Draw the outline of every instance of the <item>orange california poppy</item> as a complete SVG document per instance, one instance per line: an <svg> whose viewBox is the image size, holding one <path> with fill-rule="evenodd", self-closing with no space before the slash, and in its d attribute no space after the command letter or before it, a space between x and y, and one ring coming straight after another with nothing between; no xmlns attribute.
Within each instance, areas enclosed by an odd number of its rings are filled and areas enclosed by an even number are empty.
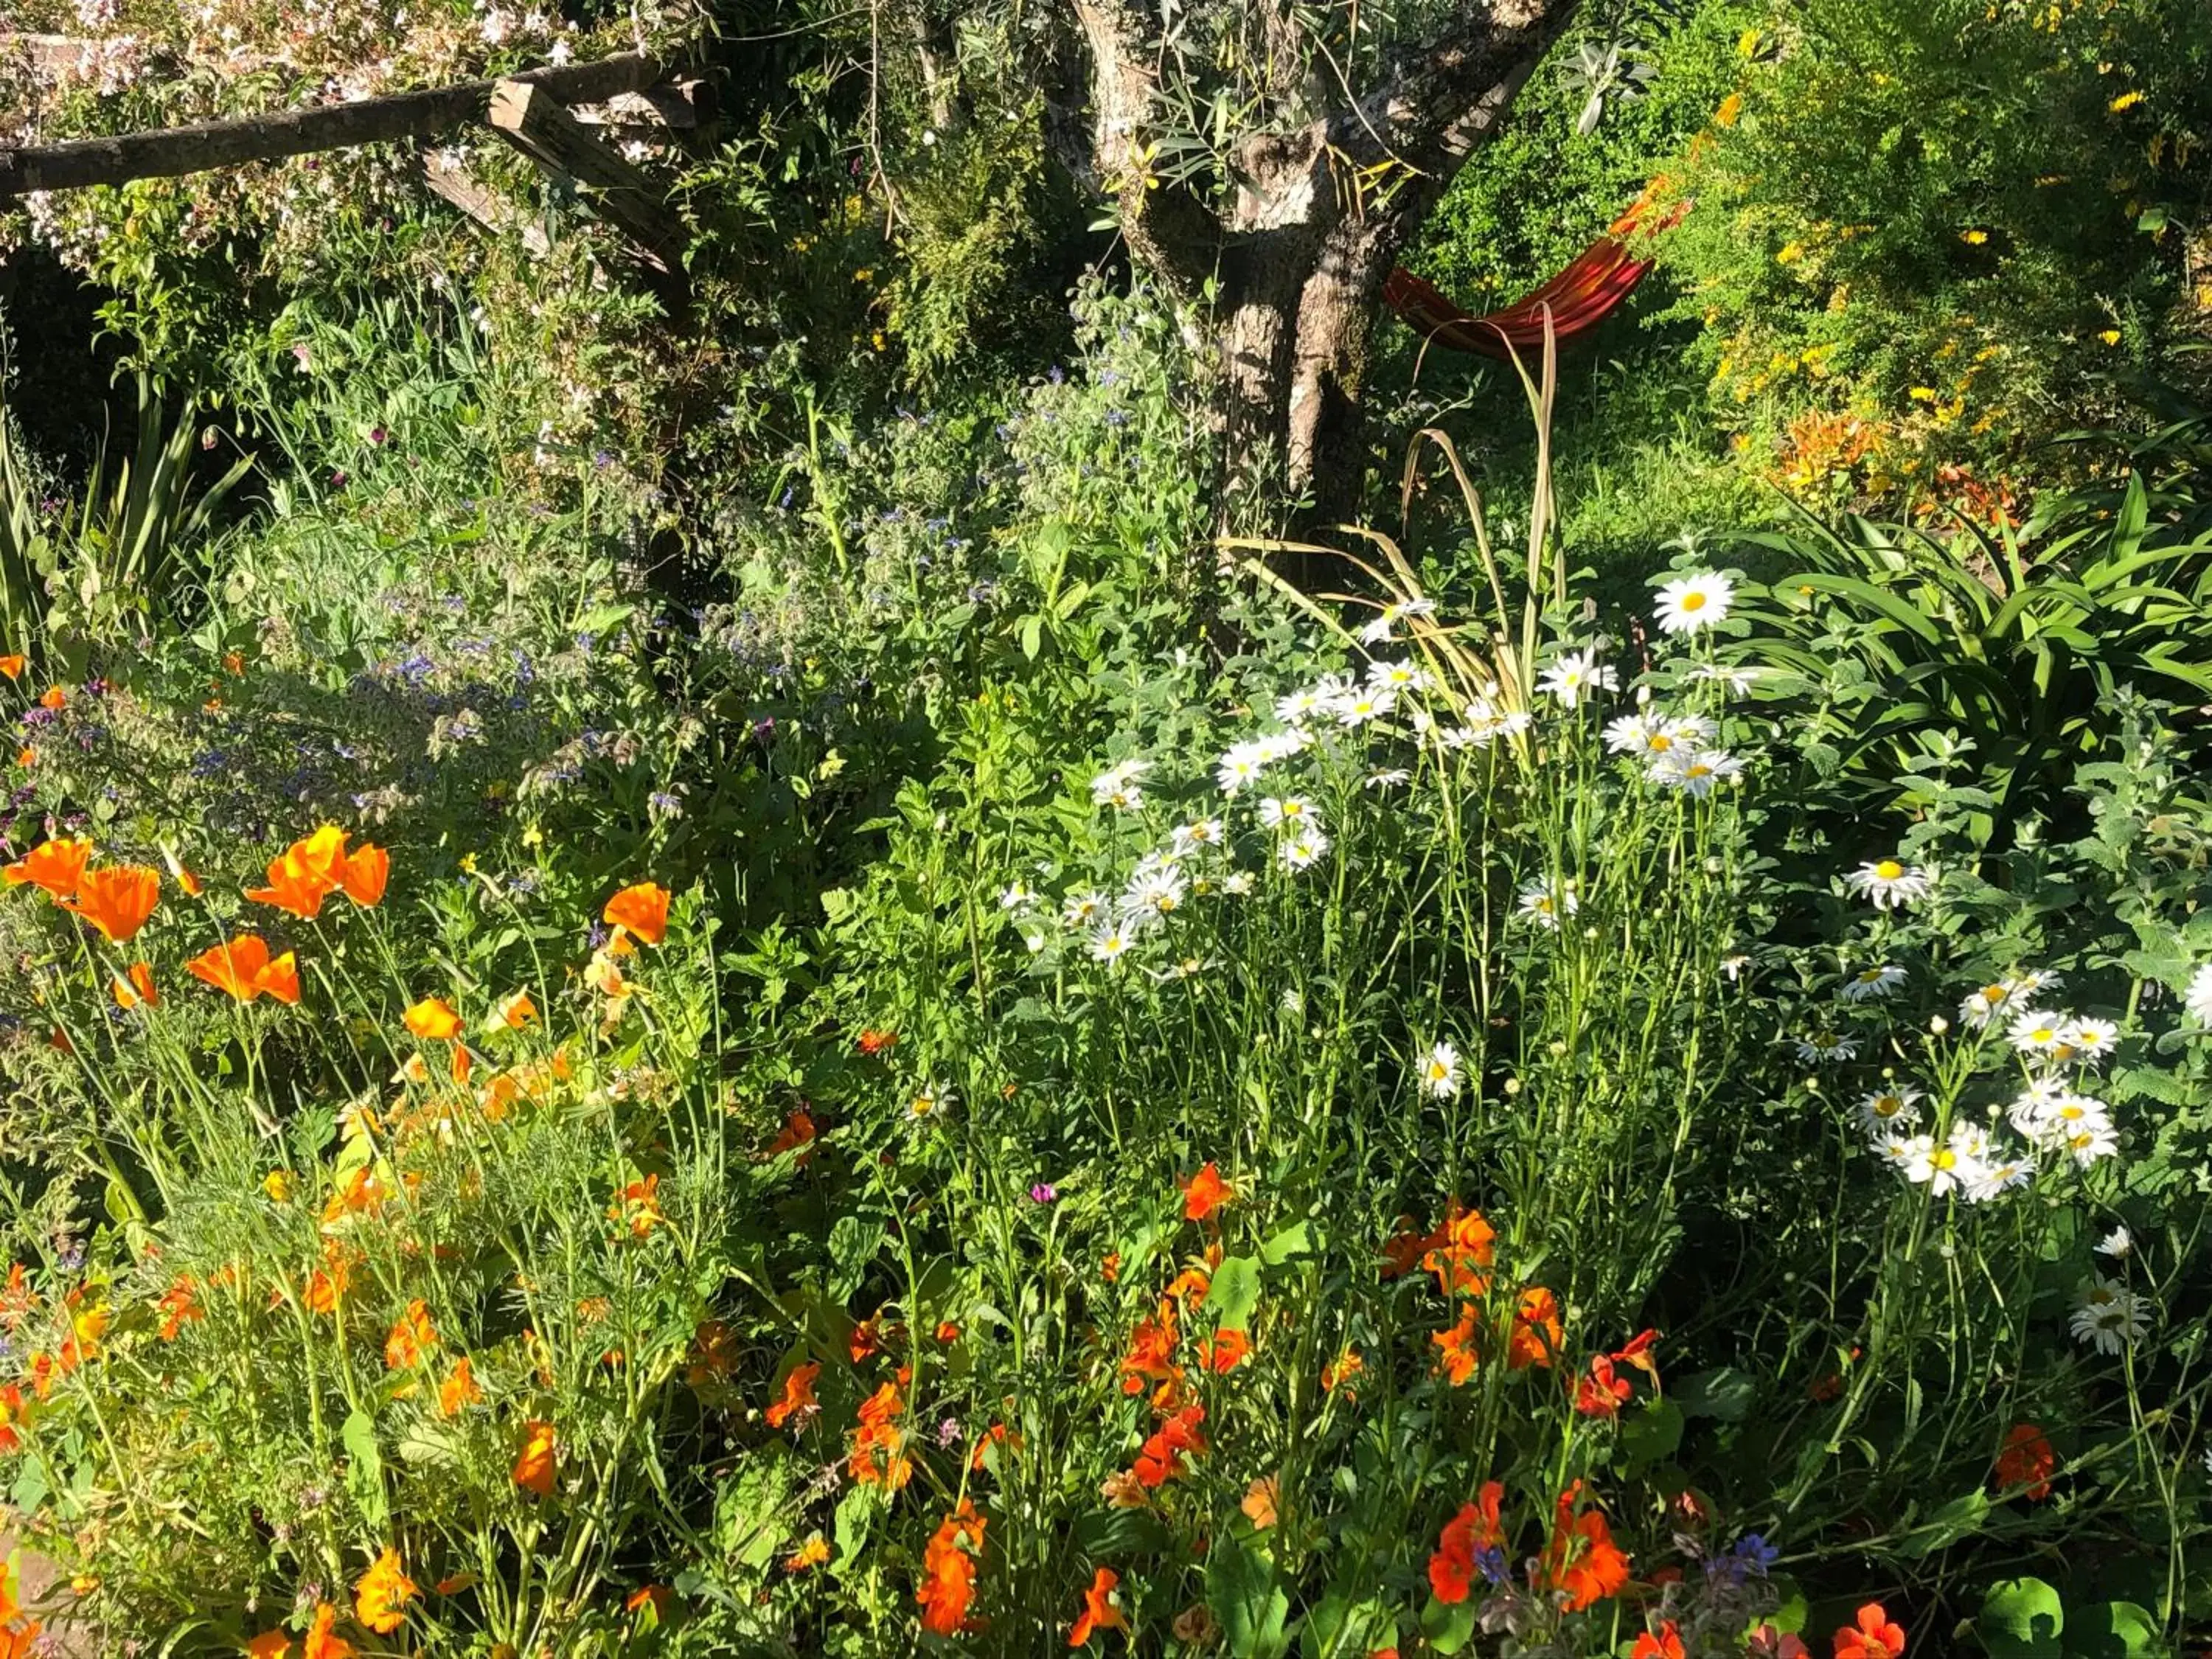
<svg viewBox="0 0 2212 1659"><path fill-rule="evenodd" d="M59 684L51 686L40 698L40 706L51 710L58 710L66 705L69 700L66 693Z"/></svg>
<svg viewBox="0 0 2212 1659"><path fill-rule="evenodd" d="M15 763L19 768L27 769L35 765L38 758L38 751L35 747L27 745L20 748Z"/></svg>
<svg viewBox="0 0 2212 1659"><path fill-rule="evenodd" d="M1214 1210L1234 1196L1234 1188L1223 1180L1215 1164L1208 1161L1193 1177L1177 1182L1184 1195L1184 1212L1188 1219L1200 1221L1206 1219Z"/></svg>
<svg viewBox="0 0 2212 1659"><path fill-rule="evenodd" d="M459 1036L462 1024L459 1013L444 1000L434 996L421 1000L404 1011L403 1020L407 1030L416 1037L432 1041L450 1040Z"/></svg>
<svg viewBox="0 0 2212 1659"><path fill-rule="evenodd" d="M922 1611L922 1628L939 1636L956 1635L967 1626L979 1560L983 1547L986 1520L974 1508L971 1499L962 1498L957 1510L942 1522L927 1547L916 1600Z"/></svg>
<svg viewBox="0 0 2212 1659"><path fill-rule="evenodd" d="M551 1424L534 1419L526 1425L523 1445L513 1468L514 1483L541 1498L550 1498L554 1488L556 1472L556 1433Z"/></svg>
<svg viewBox="0 0 2212 1659"><path fill-rule="evenodd" d="M519 989L500 1001L486 1021L486 1030L495 1031L503 1029L520 1029L536 1021L539 1016L539 1010L527 991Z"/></svg>
<svg viewBox="0 0 2212 1659"><path fill-rule="evenodd" d="M158 1006L161 1001L149 964L142 961L131 964L126 976L119 975L112 977L112 989L118 1006L126 1010L143 1005L149 1008Z"/></svg>
<svg viewBox="0 0 2212 1659"><path fill-rule="evenodd" d="M814 1394L814 1385L822 1368L820 1364L811 1362L796 1366L786 1377L781 1398L766 1407L765 1417L770 1428L780 1429L796 1414L803 1424L819 1407Z"/></svg>
<svg viewBox="0 0 2212 1659"><path fill-rule="evenodd" d="M672 1594L668 1587L657 1584L647 1584L635 1590L626 1598L623 1605L625 1611L635 1613L650 1606L659 1620L665 1620L672 1604Z"/></svg>
<svg viewBox="0 0 2212 1659"><path fill-rule="evenodd" d="M1507 1364L1510 1370L1551 1366L1555 1354L1561 1349L1563 1336L1558 1301L1550 1290L1532 1286L1521 1292L1509 1337Z"/></svg>
<svg viewBox="0 0 2212 1659"><path fill-rule="evenodd" d="M602 918L648 945L659 945L665 935L671 896L668 890L649 881L633 884L615 894L605 907Z"/></svg>
<svg viewBox="0 0 2212 1659"><path fill-rule="evenodd" d="M80 838L48 840L14 863L0 868L0 879L11 887L27 884L39 886L58 902L72 896L77 890L93 848L89 841Z"/></svg>
<svg viewBox="0 0 2212 1659"><path fill-rule="evenodd" d="M365 842L347 855L337 865L336 874L342 890L355 904L370 908L381 902L388 882L390 864L388 853L383 848Z"/></svg>
<svg viewBox="0 0 2212 1659"><path fill-rule="evenodd" d="M307 920L316 919L324 899L339 885L338 867L344 856L345 833L333 826L325 826L296 842L267 867L268 885L246 890L247 900L275 906Z"/></svg>
<svg viewBox="0 0 2212 1659"><path fill-rule="evenodd" d="M301 1659L355 1659L356 1650L350 1643L333 1633L337 1610L331 1603L319 1603L304 1640Z"/></svg>
<svg viewBox="0 0 2212 1659"><path fill-rule="evenodd" d="M11 681L18 680L27 666L27 657L21 653L11 653L0 656L0 674Z"/></svg>
<svg viewBox="0 0 2212 1659"><path fill-rule="evenodd" d="M301 997L301 986L295 954L287 951L273 959L255 977L255 986L258 990L288 1006L297 1005Z"/></svg>
<svg viewBox="0 0 2212 1659"><path fill-rule="evenodd" d="M81 915L113 944L127 944L149 920L159 901L159 871L145 866L120 866L83 872L79 881L75 899L58 901L63 907Z"/></svg>
<svg viewBox="0 0 2212 1659"><path fill-rule="evenodd" d="M420 1595L419 1587L404 1572L397 1549L388 1547L356 1583L356 1617L364 1627L379 1634L388 1634L398 1629L404 1621L404 1604Z"/></svg>
<svg viewBox="0 0 2212 1659"><path fill-rule="evenodd" d="M464 1356L456 1361L447 1376L441 1382L438 1397L441 1414L448 1419L457 1416L468 1406L483 1402L484 1395L473 1376L471 1361Z"/></svg>
<svg viewBox="0 0 2212 1659"><path fill-rule="evenodd" d="M1085 1607L1072 1631L1068 1645L1073 1649L1086 1646L1094 1632L1103 1630L1116 1629L1127 1632L1128 1627L1116 1593L1120 1580L1117 1572L1103 1566L1096 1569L1092 1582L1085 1593Z"/></svg>
<svg viewBox="0 0 2212 1659"><path fill-rule="evenodd" d="M391 1328L383 1350L387 1370L405 1370L410 1368L439 1346L439 1339L424 1300L418 1298L413 1300Z"/></svg>
<svg viewBox="0 0 2212 1659"><path fill-rule="evenodd" d="M244 934L226 944L212 947L185 964L188 973L242 1002L251 1002L262 992L260 979L270 965L266 945L258 935Z"/></svg>

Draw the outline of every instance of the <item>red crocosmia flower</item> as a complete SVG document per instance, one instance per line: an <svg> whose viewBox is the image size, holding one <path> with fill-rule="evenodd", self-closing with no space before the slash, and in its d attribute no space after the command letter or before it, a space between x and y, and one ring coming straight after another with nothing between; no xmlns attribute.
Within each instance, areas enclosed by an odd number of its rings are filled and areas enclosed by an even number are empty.
<svg viewBox="0 0 2212 1659"><path fill-rule="evenodd" d="M1906 1647L1906 1633L1902 1626L1891 1620L1881 1603L1869 1603L1859 1607L1856 1626L1838 1630L1834 1638L1834 1659L1899 1659Z"/></svg>
<svg viewBox="0 0 2212 1659"><path fill-rule="evenodd" d="M1558 1300L1548 1289L1532 1287L1522 1291L1510 1334L1507 1362L1510 1370L1534 1366L1549 1367L1561 1347L1563 1337Z"/></svg>
<svg viewBox="0 0 2212 1659"><path fill-rule="evenodd" d="M1193 1404L1176 1413L1145 1443L1133 1466L1133 1477L1143 1486L1151 1490L1184 1473L1184 1455L1202 1453L1207 1447L1199 1426L1206 1417L1203 1406Z"/></svg>
<svg viewBox="0 0 2212 1659"><path fill-rule="evenodd" d="M1220 1206L1234 1196L1234 1188L1223 1180L1215 1164L1208 1161L1194 1176L1177 1182L1184 1195L1184 1212L1187 1218L1194 1221L1204 1221Z"/></svg>
<svg viewBox="0 0 2212 1659"><path fill-rule="evenodd" d="M143 866L122 866L83 872L78 882L75 898L57 901L61 906L82 916L113 944L127 944L149 920L159 901L160 872Z"/></svg>
<svg viewBox="0 0 2212 1659"><path fill-rule="evenodd" d="M335 871L340 885L349 899L360 907L373 908L380 902L388 884L390 861L386 849L365 842L344 857Z"/></svg>
<svg viewBox="0 0 2212 1659"><path fill-rule="evenodd" d="M1245 1361L1251 1352L1249 1334L1243 1330L1219 1329L1200 1345L1200 1360L1205 1367L1217 1374L1224 1375Z"/></svg>
<svg viewBox="0 0 2212 1659"><path fill-rule="evenodd" d="M526 1425L524 1442L512 1471L515 1484L541 1498L550 1498L554 1489L556 1473L556 1432L551 1424L533 1419Z"/></svg>
<svg viewBox="0 0 2212 1659"><path fill-rule="evenodd" d="M2022 1424L2011 1428L1996 1462L1996 1474L2000 1486L2021 1489L2024 1496L2033 1502L2047 1498L2052 1488L2048 1478L2057 1467L2057 1456L2043 1431L2034 1425Z"/></svg>
<svg viewBox="0 0 2212 1659"><path fill-rule="evenodd" d="M604 921L621 928L647 945L659 945L665 936L671 896L669 890L648 881L625 888L610 898L603 914Z"/></svg>
<svg viewBox="0 0 2212 1659"><path fill-rule="evenodd" d="M972 1601L978 1560L983 1547L986 1520L975 1510L972 1501L963 1497L957 1510L942 1522L927 1547L916 1600L922 1611L922 1628L939 1636L952 1636L967 1627L968 1610Z"/></svg>
<svg viewBox="0 0 2212 1659"><path fill-rule="evenodd" d="M1632 1650L1631 1659L1686 1659L1686 1650L1675 1623L1670 1620L1663 1622L1658 1632L1646 1632L1639 1636Z"/></svg>
<svg viewBox="0 0 2212 1659"><path fill-rule="evenodd" d="M769 1427L780 1429L796 1414L803 1424L818 1407L813 1388L823 1366L811 1361L795 1367L786 1377L781 1398L768 1407L764 1414Z"/></svg>
<svg viewBox="0 0 2212 1659"><path fill-rule="evenodd" d="M1603 1513L1593 1509L1575 1515L1573 1508L1583 1486L1577 1480L1561 1496L1557 1505L1554 1528L1539 1566L1539 1586L1565 1593L1566 1611L1579 1611L1619 1593L1629 1582L1628 1559L1613 1542Z"/></svg>
<svg viewBox="0 0 2212 1659"><path fill-rule="evenodd" d="M409 1032L420 1038L432 1041L450 1040L459 1035L462 1026L461 1016L441 998L428 997L412 1005L403 1012L403 1022Z"/></svg>
<svg viewBox="0 0 2212 1659"><path fill-rule="evenodd" d="M72 896L77 890L93 848L89 840L77 839L48 840L18 860L0 868L0 879L11 887L27 884L40 887L58 902Z"/></svg>
<svg viewBox="0 0 2212 1659"><path fill-rule="evenodd" d="M1085 1607L1072 1631L1068 1645L1073 1649L1086 1646L1093 1634L1101 1630L1115 1629L1127 1632L1128 1626L1116 1593L1120 1581L1117 1572L1102 1566L1095 1571L1092 1583L1085 1593Z"/></svg>
<svg viewBox="0 0 2212 1659"><path fill-rule="evenodd" d="M1577 1379L1575 1408L1582 1415L1610 1419L1617 1416L1620 1407L1632 1398L1632 1390L1628 1380L1617 1376L1611 1356L1597 1355L1591 1358L1589 1376Z"/></svg>
<svg viewBox="0 0 2212 1659"><path fill-rule="evenodd" d="M1480 1358L1475 1340L1477 1328L1477 1309L1471 1304L1462 1304L1458 1322L1449 1329L1431 1333L1431 1341L1439 1351L1437 1366L1454 1388L1463 1385L1472 1376Z"/></svg>

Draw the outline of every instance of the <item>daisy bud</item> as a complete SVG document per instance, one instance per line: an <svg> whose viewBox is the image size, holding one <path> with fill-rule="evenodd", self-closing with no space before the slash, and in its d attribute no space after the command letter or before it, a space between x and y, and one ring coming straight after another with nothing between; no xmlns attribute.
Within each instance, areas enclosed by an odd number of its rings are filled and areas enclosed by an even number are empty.
<svg viewBox="0 0 2212 1659"><path fill-rule="evenodd" d="M1949 1021L1944 1017L1939 1014L1931 1018L1929 1027L1931 1033L1939 1036L1945 1034L1949 1028Z"/></svg>

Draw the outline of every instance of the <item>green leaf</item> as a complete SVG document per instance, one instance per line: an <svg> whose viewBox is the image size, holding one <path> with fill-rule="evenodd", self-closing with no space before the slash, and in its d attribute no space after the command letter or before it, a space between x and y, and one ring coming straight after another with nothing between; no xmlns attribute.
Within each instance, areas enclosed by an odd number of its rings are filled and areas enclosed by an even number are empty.
<svg viewBox="0 0 2212 1659"><path fill-rule="evenodd" d="M1627 1462L1629 1473L1635 1475L1674 1455L1680 1445L1686 1422L1684 1411L1672 1400L1652 1400L1644 1409L1624 1415L1620 1423L1619 1448Z"/></svg>
<svg viewBox="0 0 2212 1659"><path fill-rule="evenodd" d="M1976 1621L1976 1632L1995 1659L2060 1659L2065 1620L2063 1602L2056 1589L2039 1578L2025 1577L1999 1582L1989 1587Z"/></svg>
<svg viewBox="0 0 2212 1659"><path fill-rule="evenodd" d="M1221 1620L1226 1650L1238 1659L1275 1659L1288 1650L1285 1624L1291 1609L1288 1596L1276 1582L1274 1563L1263 1553L1233 1537L1218 1540L1210 1554L1206 1576L1207 1600Z"/></svg>
<svg viewBox="0 0 2212 1659"><path fill-rule="evenodd" d="M2092 1603L2078 1607L2067 1633L2065 1652L2072 1659L2156 1659L2170 1651L2159 1624L2151 1612L2136 1602L2115 1600Z"/></svg>
<svg viewBox="0 0 2212 1659"><path fill-rule="evenodd" d="M1261 1288L1260 1267L1252 1258L1236 1257L1224 1260L1214 1273L1204 1305L1216 1310L1218 1328L1239 1330L1245 1329L1259 1300Z"/></svg>
<svg viewBox="0 0 2212 1659"><path fill-rule="evenodd" d="M357 1408L348 1416L341 1429L341 1441L350 1459L347 1469L348 1486L373 1528L382 1530L388 1515L382 1477L383 1464L374 1419Z"/></svg>
<svg viewBox="0 0 2212 1659"><path fill-rule="evenodd" d="M1419 1620L1422 1632L1431 1651L1447 1655L1457 1652L1471 1639L1476 1623L1475 1608L1470 1601L1449 1606L1431 1597Z"/></svg>
<svg viewBox="0 0 2212 1659"><path fill-rule="evenodd" d="M1758 1395L1757 1381L1750 1373L1734 1367L1724 1366L1691 1376L1681 1382L1673 1391L1672 1399L1684 1418L1709 1417L1729 1422L1741 1421L1751 1411Z"/></svg>
<svg viewBox="0 0 2212 1659"><path fill-rule="evenodd" d="M1943 1505L1905 1534L1899 1552L1912 1559L1922 1558L1980 1530L1990 1507L1986 1493L1977 1490Z"/></svg>
<svg viewBox="0 0 2212 1659"><path fill-rule="evenodd" d="M1277 1266L1290 1259L1311 1254L1312 1245L1310 1232L1306 1224L1301 1220L1280 1231L1263 1244L1260 1253L1261 1261L1267 1266Z"/></svg>

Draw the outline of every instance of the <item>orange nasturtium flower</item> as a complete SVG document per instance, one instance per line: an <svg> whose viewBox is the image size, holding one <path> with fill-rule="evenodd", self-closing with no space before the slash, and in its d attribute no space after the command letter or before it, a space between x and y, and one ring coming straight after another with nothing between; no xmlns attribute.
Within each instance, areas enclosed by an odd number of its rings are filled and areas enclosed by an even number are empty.
<svg viewBox="0 0 2212 1659"><path fill-rule="evenodd" d="M1428 1246L1419 1260L1424 1270L1436 1273L1441 1294L1480 1297L1487 1291L1488 1279L1479 1269L1487 1268L1492 1261L1495 1234L1480 1211L1460 1212L1455 1204L1443 1224L1423 1242Z"/></svg>
<svg viewBox="0 0 2212 1659"><path fill-rule="evenodd" d="M1480 1358L1477 1342L1477 1310L1473 1304L1463 1304L1455 1326L1431 1334L1431 1341L1440 1351L1436 1364L1454 1388L1463 1385L1472 1377Z"/></svg>
<svg viewBox="0 0 2212 1659"><path fill-rule="evenodd" d="M262 1633L248 1640L244 1646L247 1659L290 1659L293 1649L293 1638L280 1627Z"/></svg>
<svg viewBox="0 0 2212 1659"><path fill-rule="evenodd" d="M126 1010L143 1005L149 1008L158 1006L161 1000L149 964L142 961L131 964L126 975L112 976L112 989L117 1005Z"/></svg>
<svg viewBox="0 0 2212 1659"><path fill-rule="evenodd" d="M55 684L49 687L39 700L41 706L51 710L58 710L66 705L69 700L66 693L60 685Z"/></svg>
<svg viewBox="0 0 2212 1659"><path fill-rule="evenodd" d="M624 1611L635 1613L650 1605L659 1620L665 1620L672 1604L672 1593L668 1587L656 1584L647 1584L632 1592L624 1601Z"/></svg>
<svg viewBox="0 0 2212 1659"><path fill-rule="evenodd" d="M90 841L80 838L49 840L32 850L21 860L0 868L0 879L10 887L28 884L40 887L58 902L76 894L93 848Z"/></svg>
<svg viewBox="0 0 2212 1659"><path fill-rule="evenodd" d="M2018 1424L2008 1431L1994 1468L2000 1486L2020 1489L2031 1502L2047 1498L2051 1490L2049 1476L2056 1470L2057 1459L2051 1443L2040 1428L2032 1424Z"/></svg>
<svg viewBox="0 0 2212 1659"><path fill-rule="evenodd" d="M830 1547L822 1534L816 1530L784 1561L784 1570L788 1573L796 1574L825 1564L831 1559Z"/></svg>
<svg viewBox="0 0 2212 1659"><path fill-rule="evenodd" d="M424 1300L416 1297L392 1327L383 1351L387 1369L396 1370L410 1369L439 1346L439 1339Z"/></svg>
<svg viewBox="0 0 2212 1659"><path fill-rule="evenodd" d="M250 1002L264 993L285 1004L296 1004L300 998L300 985L294 953L288 951L270 959L264 942L258 936L246 933L222 945L214 946L186 964L188 973L242 1002Z"/></svg>
<svg viewBox="0 0 2212 1659"><path fill-rule="evenodd" d="M1574 1504L1582 1487L1577 1480L1559 1498L1553 1534L1542 1559L1538 1577L1539 1587L1565 1592L1565 1611L1580 1611L1619 1593L1629 1583L1629 1558L1613 1543L1604 1514L1594 1508L1575 1515Z"/></svg>
<svg viewBox="0 0 2212 1659"><path fill-rule="evenodd" d="M986 1521L974 1508L971 1500L963 1497L957 1510L940 1524L926 1549L916 1601L922 1609L921 1626L939 1637L957 1634L965 1626L973 1595L977 1565L983 1546Z"/></svg>
<svg viewBox="0 0 2212 1659"><path fill-rule="evenodd" d="M0 674L11 681L18 680L27 666L27 657L21 653L0 654Z"/></svg>
<svg viewBox="0 0 2212 1659"><path fill-rule="evenodd" d="M1068 1645L1072 1648L1085 1647L1094 1632L1112 1628L1127 1632L1128 1627L1117 1595L1119 1576L1115 1571L1103 1566L1096 1569L1092 1582L1085 1593L1085 1606L1073 1629Z"/></svg>
<svg viewBox="0 0 2212 1659"><path fill-rule="evenodd" d="M1468 1598L1479 1551L1502 1544L1504 1535L1499 1513L1504 1491L1502 1483L1493 1480L1483 1484L1477 1501L1464 1504L1459 1513L1443 1528L1438 1547L1428 1563L1428 1575L1433 1595L1438 1601L1456 1606Z"/></svg>
<svg viewBox="0 0 2212 1659"><path fill-rule="evenodd" d="M767 1407L764 1416L770 1428L780 1429L796 1414L802 1424L819 1408L813 1388L822 1368L819 1363L809 1362L795 1367L786 1377L781 1398Z"/></svg>
<svg viewBox="0 0 2212 1659"><path fill-rule="evenodd" d="M550 1498L553 1491L556 1472L556 1435L552 1424L533 1419L526 1425L524 1443L513 1468L513 1478L517 1485L542 1498Z"/></svg>
<svg viewBox="0 0 2212 1659"><path fill-rule="evenodd" d="M337 1608L325 1601L318 1605L304 1641L301 1659L355 1659L356 1650L350 1643L333 1633Z"/></svg>
<svg viewBox="0 0 2212 1659"><path fill-rule="evenodd" d="M650 945L661 945L665 934L671 896L669 890L648 881L633 884L613 895L604 909L603 920Z"/></svg>
<svg viewBox="0 0 2212 1659"><path fill-rule="evenodd" d="M817 1138L818 1129L811 1115L803 1109L795 1109L788 1114L782 1129L761 1155L766 1159L810 1145ZM803 1158L798 1161L802 1167L806 1160Z"/></svg>
<svg viewBox="0 0 2212 1659"><path fill-rule="evenodd" d="M1833 1640L1835 1659L1900 1659L1906 1644L1906 1633L1903 1627L1890 1619L1882 1603L1864 1604L1858 1610L1856 1626L1838 1630Z"/></svg>
<svg viewBox="0 0 2212 1659"><path fill-rule="evenodd" d="M895 1032L875 1029L864 1029L857 1041L858 1051L865 1056L876 1057L888 1051L897 1043L898 1038Z"/></svg>
<svg viewBox="0 0 2212 1659"><path fill-rule="evenodd" d="M1205 1452L1208 1446L1199 1427L1206 1416L1202 1405L1194 1404L1179 1410L1144 1443L1130 1472L1138 1485L1149 1491L1185 1473L1184 1455Z"/></svg>
<svg viewBox="0 0 2212 1659"><path fill-rule="evenodd" d="M419 1587L404 1572L397 1549L388 1546L358 1580L356 1588L356 1617L364 1627L379 1634L388 1634L398 1629L404 1620L404 1605L420 1595Z"/></svg>
<svg viewBox="0 0 2212 1659"><path fill-rule="evenodd" d="M906 1437L896 1423L906 1407L897 1382L884 1382L859 1409L860 1422L852 1432L848 1448L848 1471L856 1485L881 1485L891 1492L902 1489L911 1476L911 1462L901 1451ZM888 1463L878 1454L889 1453Z"/></svg>
<svg viewBox="0 0 2212 1659"><path fill-rule="evenodd" d="M439 1041L450 1040L459 1036L462 1024L459 1013L443 999L433 996L417 1001L404 1011L402 1019L407 1030L419 1039Z"/></svg>
<svg viewBox="0 0 2212 1659"><path fill-rule="evenodd" d="M1217 1374L1227 1374L1249 1357L1250 1345L1248 1333L1239 1329L1220 1329L1200 1344L1200 1361L1203 1366Z"/></svg>
<svg viewBox="0 0 2212 1659"><path fill-rule="evenodd" d="M1177 1182L1184 1195L1184 1214L1188 1220L1200 1221L1206 1219L1217 1207L1234 1196L1234 1188L1222 1179L1215 1163L1209 1161L1193 1176Z"/></svg>
<svg viewBox="0 0 2212 1659"><path fill-rule="evenodd" d="M1520 1370L1533 1366L1550 1367L1564 1340L1557 1299L1548 1289L1530 1286L1521 1292L1510 1333L1507 1361L1510 1370Z"/></svg>
<svg viewBox="0 0 2212 1659"><path fill-rule="evenodd" d="M365 842L341 860L334 871L340 886L352 902L364 908L374 908L380 902L388 884L390 861L388 853L382 848Z"/></svg>
<svg viewBox="0 0 2212 1659"><path fill-rule="evenodd" d="M487 1031L520 1029L537 1020L540 1012L527 991L519 988L497 1004L484 1024Z"/></svg>
<svg viewBox="0 0 2212 1659"><path fill-rule="evenodd" d="M608 1218L626 1224L634 1238L642 1239L649 1236L655 1227L665 1224L665 1218L657 1201L658 1175L623 1186L607 1211Z"/></svg>
<svg viewBox="0 0 2212 1659"><path fill-rule="evenodd" d="M82 916L113 944L128 944L150 918L159 901L159 871L143 866L121 866L84 872L78 881L76 898L58 900L61 906Z"/></svg>
<svg viewBox="0 0 2212 1659"><path fill-rule="evenodd" d="M471 1362L467 1357L457 1359L450 1372L440 1385L438 1398L441 1415L448 1419L457 1416L468 1406L483 1402L484 1395L473 1376Z"/></svg>

